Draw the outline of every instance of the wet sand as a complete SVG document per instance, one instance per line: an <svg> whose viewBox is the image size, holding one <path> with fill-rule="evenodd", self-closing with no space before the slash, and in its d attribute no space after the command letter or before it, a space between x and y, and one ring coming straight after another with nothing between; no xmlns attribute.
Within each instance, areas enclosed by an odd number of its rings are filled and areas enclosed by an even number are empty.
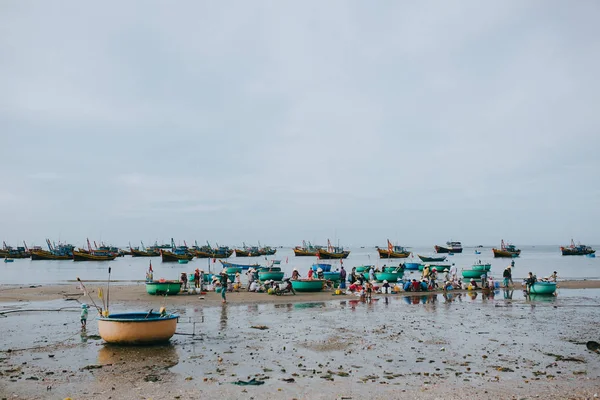
<svg viewBox="0 0 600 400"><path fill-rule="evenodd" d="M105 345L97 335L97 324L91 309L87 332L81 332L79 325L79 303L63 299L63 294L77 294L74 282L68 285L0 289L0 311L22 310L0 317L0 398L21 399L185 399L189 398L322 399L387 399L391 398L450 399L469 397L507 399L542 398L549 399L587 399L600 392L600 355L586 349L585 341L600 339L600 290L565 290L554 296L525 299L515 290L514 298L505 298L502 291L487 293L430 293L379 295L373 302L361 302L354 296L332 296L332 292L279 296L250 293L228 293L229 304L221 305L219 293L208 293L202 301L198 295L178 295L165 298L146 295L143 285L111 286L111 310L156 308L163 304L181 315L177 333L169 345L131 348ZM260 386L235 386L232 382L254 378L265 383ZM251 327L262 325L269 328L263 331ZM63 310L58 312L23 311L36 310ZM96 286L87 284L91 292Z"/></svg>

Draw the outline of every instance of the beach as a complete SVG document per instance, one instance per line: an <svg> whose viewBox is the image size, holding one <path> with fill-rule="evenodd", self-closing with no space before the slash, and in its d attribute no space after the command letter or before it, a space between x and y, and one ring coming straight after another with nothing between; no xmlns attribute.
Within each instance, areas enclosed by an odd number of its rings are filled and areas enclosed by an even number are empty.
<svg viewBox="0 0 600 400"><path fill-rule="evenodd" d="M0 321L3 339L0 351L0 391L2 398L29 399L63 398L82 399L170 399L202 398L329 399L387 398L454 399L467 397L504 399L523 398L587 399L599 392L600 355L586 349L585 342L599 339L600 301L598 281L560 281L557 296L524 297L519 287L513 291L475 292L431 292L376 295L371 302L363 302L353 295L334 296L332 291L281 296L244 292L227 294L228 304L222 304L219 293L210 292L200 295L148 296L142 283L110 284L111 312L157 309L163 306L180 315L177 332L168 345L145 347L118 347L104 344L97 332L96 312L92 307L86 332L79 327L79 302L93 303L78 291L76 282L54 285L0 286ZM99 303L96 290L106 282L87 282L86 286L95 302ZM253 379L264 384L240 386L233 383Z"/></svg>

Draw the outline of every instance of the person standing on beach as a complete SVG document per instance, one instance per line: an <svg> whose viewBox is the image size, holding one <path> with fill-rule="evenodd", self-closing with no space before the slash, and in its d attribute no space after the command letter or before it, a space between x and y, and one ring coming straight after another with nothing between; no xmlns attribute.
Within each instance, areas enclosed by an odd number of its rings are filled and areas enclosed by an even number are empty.
<svg viewBox="0 0 600 400"><path fill-rule="evenodd" d="M291 278L292 280L296 280L300 279L300 275L297 268L294 268L292 274Z"/></svg>
<svg viewBox="0 0 600 400"><path fill-rule="evenodd" d="M452 264L449 271L451 278L452 276L452 281L456 281L457 279L457 268L455 264L456 263L452 263Z"/></svg>
<svg viewBox="0 0 600 400"><path fill-rule="evenodd" d="M372 265L369 270L369 280L371 281L375 280L374 269L374 268Z"/></svg>
<svg viewBox="0 0 600 400"><path fill-rule="evenodd" d="M188 280L187 275L185 272L182 272L181 275L182 289L185 290L187 289Z"/></svg>
<svg viewBox="0 0 600 400"><path fill-rule="evenodd" d="M340 277L340 286L339 284L340 289L345 289L346 287L346 271L343 266L341 266Z"/></svg>
<svg viewBox="0 0 600 400"><path fill-rule="evenodd" d="M82 304L81 305L81 314L80 319L82 331L86 329L88 313L88 305L84 303Z"/></svg>
<svg viewBox="0 0 600 400"><path fill-rule="evenodd" d="M195 288L200 288L200 273L199 269L196 269L194 275L194 284Z"/></svg>
<svg viewBox="0 0 600 400"><path fill-rule="evenodd" d="M509 283L510 283L512 287L512 279L511 266L507 266L509 267L506 267L503 273L503 283L505 288L507 288L509 287Z"/></svg>
<svg viewBox="0 0 600 400"><path fill-rule="evenodd" d="M228 285L228 276L227 271L223 270L220 275L221 291L222 303L226 303L226 293Z"/></svg>

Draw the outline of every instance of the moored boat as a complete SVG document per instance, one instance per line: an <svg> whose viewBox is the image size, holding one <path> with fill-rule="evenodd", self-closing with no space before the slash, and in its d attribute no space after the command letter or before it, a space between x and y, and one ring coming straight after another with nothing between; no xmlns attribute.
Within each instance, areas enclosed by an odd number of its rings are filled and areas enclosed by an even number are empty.
<svg viewBox="0 0 600 400"><path fill-rule="evenodd" d="M491 270L491 265L490 263L486 263L478 262L480 263L473 264L471 268L472 270L481 271L486 271L486 272Z"/></svg>
<svg viewBox="0 0 600 400"><path fill-rule="evenodd" d="M331 270L332 265L331 264L323 263L316 263L311 266L311 268L313 271L317 271L320 267L321 268L323 272L330 272Z"/></svg>
<svg viewBox="0 0 600 400"><path fill-rule="evenodd" d="M447 257L445 256L426 256L418 255L419 258L424 262L441 262L445 261Z"/></svg>
<svg viewBox="0 0 600 400"><path fill-rule="evenodd" d="M317 251L322 247L320 246L314 246L309 242L308 241L308 246L304 240L302 246L297 246L293 249L295 256L315 256L317 255Z"/></svg>
<svg viewBox="0 0 600 400"><path fill-rule="evenodd" d="M283 278L285 273L281 271L276 271L270 270L272 271L264 270L259 270L258 272L259 280L262 281L272 280L275 281L281 281Z"/></svg>
<svg viewBox="0 0 600 400"><path fill-rule="evenodd" d="M236 257L255 257L260 255L259 248L255 246L249 247L245 245L245 242L242 249L235 249L235 253Z"/></svg>
<svg viewBox="0 0 600 400"><path fill-rule="evenodd" d="M480 279L482 274L487 274L487 271L477 270L462 270L461 273L464 279Z"/></svg>
<svg viewBox="0 0 600 400"><path fill-rule="evenodd" d="M146 282L146 290L148 294L155 295L164 295L166 294L171 295L175 295L180 292L182 283L180 281L168 280L160 280L156 281L152 281Z"/></svg>
<svg viewBox="0 0 600 400"><path fill-rule="evenodd" d="M143 242L140 243L142 244L141 248L134 248L130 246L130 252L133 258L134 257L155 257L160 255L160 253L158 249L154 248L146 248L143 243Z"/></svg>
<svg viewBox="0 0 600 400"><path fill-rule="evenodd" d="M404 270L400 271L402 272L375 272L375 277L378 282L382 282L382 281L386 280L391 283L396 282L398 282L403 276Z"/></svg>
<svg viewBox="0 0 600 400"><path fill-rule="evenodd" d="M147 313L132 313L112 314L107 317L99 317L98 322L98 331L103 340L109 343L117 344L138 345L158 343L169 341L175 332L178 319L178 314L162 314L151 312Z"/></svg>
<svg viewBox="0 0 600 400"><path fill-rule="evenodd" d="M451 253L453 254L458 253L462 253L463 250L461 242L457 241L448 241L450 242L446 242L446 246L440 246L436 245L434 246L436 253Z"/></svg>
<svg viewBox="0 0 600 400"><path fill-rule="evenodd" d="M92 250L91 252L87 252L73 251L73 261L109 261L114 260L117 256L117 254L104 251L96 250Z"/></svg>
<svg viewBox="0 0 600 400"><path fill-rule="evenodd" d="M327 250L323 249L318 249L317 254L318 259L346 259L349 255L351 251L345 250L339 246L332 246L329 240L328 242Z"/></svg>
<svg viewBox="0 0 600 400"><path fill-rule="evenodd" d="M422 264L421 263L409 262L405 262L404 265L405 269L408 270L419 270L420 266L422 266Z"/></svg>
<svg viewBox="0 0 600 400"><path fill-rule="evenodd" d="M295 291L300 292L319 292L323 290L326 281L321 279L300 279L298 280L291 280L292 286Z"/></svg>
<svg viewBox="0 0 600 400"><path fill-rule="evenodd" d="M323 272L323 278L330 281L337 282L341 280L341 273L337 271L331 271L327 272Z"/></svg>
<svg viewBox="0 0 600 400"><path fill-rule="evenodd" d="M55 245L51 243L49 239L45 239L49 250L47 251L40 248L35 248L30 251L32 260L68 260L73 259L73 254L74 246L69 244L61 244Z"/></svg>
<svg viewBox="0 0 600 400"><path fill-rule="evenodd" d="M541 281L533 283L529 289L529 293L536 294L540 294L553 295L556 290L556 286L557 286L556 282L546 282Z"/></svg>
<svg viewBox="0 0 600 400"><path fill-rule="evenodd" d="M501 245L500 249L494 248L492 248L493 253L495 258L496 257L509 258L520 256L521 250L516 248L513 244L505 243L502 239L501 241Z"/></svg>
<svg viewBox="0 0 600 400"><path fill-rule="evenodd" d="M357 266L355 271L357 272L355 273L362 273L369 270L371 267L375 267L372 265L364 265L360 266Z"/></svg>
<svg viewBox="0 0 600 400"><path fill-rule="evenodd" d="M265 247L261 247L258 249L259 255L267 256L276 254L277 249L273 248L269 246L263 246Z"/></svg>
<svg viewBox="0 0 600 400"><path fill-rule="evenodd" d="M449 270L450 269L450 265L444 264L430 264L429 266L430 270L435 269L436 269L437 272L442 272L447 269ZM418 268L420 270L418 271L423 271L425 265L428 265L426 264L420 264Z"/></svg>
<svg viewBox="0 0 600 400"><path fill-rule="evenodd" d="M411 253L403 247L398 245L394 246L389 240L387 240L388 244L387 249L377 248L377 250L381 259L398 258L407 258Z"/></svg>
<svg viewBox="0 0 600 400"><path fill-rule="evenodd" d="M261 265L257 264L249 264L251 265L245 264L240 264L228 262L221 260L218 261L222 264L223 268L238 268L241 270L247 270L251 268L255 268L256 269L261 268Z"/></svg>
<svg viewBox="0 0 600 400"><path fill-rule="evenodd" d="M571 240L571 245L567 247L561 247L561 251L563 256L570 255L583 255L594 254L595 250L588 246L579 244L577 245L576 246L572 238Z"/></svg>

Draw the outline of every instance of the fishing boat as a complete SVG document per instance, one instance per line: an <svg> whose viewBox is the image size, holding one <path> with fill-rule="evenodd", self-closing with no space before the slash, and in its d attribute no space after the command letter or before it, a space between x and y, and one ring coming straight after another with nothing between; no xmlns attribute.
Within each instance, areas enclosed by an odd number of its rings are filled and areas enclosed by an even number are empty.
<svg viewBox="0 0 600 400"><path fill-rule="evenodd" d="M259 280L264 282L265 281L270 280L277 281L281 281L283 278L285 273L282 271L263 269L262 269L258 271Z"/></svg>
<svg viewBox="0 0 600 400"><path fill-rule="evenodd" d="M371 267L374 267L374 265L363 265L361 266L357 266L355 270L355 272L360 274L361 273L366 272L364 271L369 271Z"/></svg>
<svg viewBox="0 0 600 400"><path fill-rule="evenodd" d="M322 269L323 272L330 272L331 270L332 265L331 264L323 263L312 264L311 268L313 271L317 271L319 268Z"/></svg>
<svg viewBox="0 0 600 400"><path fill-rule="evenodd" d="M382 281L386 280L391 283L396 282L397 282L402 279L404 271L405 270L402 270L398 272L375 272L375 277L378 282L382 282Z"/></svg>
<svg viewBox="0 0 600 400"><path fill-rule="evenodd" d="M570 255L583 255L594 254L595 250L588 246L579 244L577 245L576 246L572 238L570 246L566 247L561 247L561 251L563 256Z"/></svg>
<svg viewBox="0 0 600 400"><path fill-rule="evenodd" d="M10 258L4 258L4 262L7 263L15 262L14 261L14 259Z"/></svg>
<svg viewBox="0 0 600 400"><path fill-rule="evenodd" d="M99 334L106 343L125 345L142 345L151 344L169 341L175 333L177 323L179 316L176 314L162 314L150 311L141 313L131 313L111 314L106 317L99 317L98 322L98 328Z"/></svg>
<svg viewBox="0 0 600 400"><path fill-rule="evenodd" d="M476 250L475 249L474 254L479 255L481 254L481 251Z"/></svg>
<svg viewBox="0 0 600 400"><path fill-rule="evenodd" d="M450 242L446 242L446 246L440 246L436 245L434 246L436 253L462 253L463 250L461 242L455 241L448 241Z"/></svg>
<svg viewBox="0 0 600 400"><path fill-rule="evenodd" d="M152 281L146 282L146 290L148 294L155 295L175 295L180 292L182 283L180 281L170 280L166 280L162 279L157 281Z"/></svg>
<svg viewBox="0 0 600 400"><path fill-rule="evenodd" d="M73 261L109 261L114 260L117 256L117 254L102 250L92 250L88 252L73 251Z"/></svg>
<svg viewBox="0 0 600 400"><path fill-rule="evenodd" d="M379 255L380 259L399 258L407 258L411 253L403 247L398 245L394 246L388 238L387 242L388 244L387 249L377 248Z"/></svg>
<svg viewBox="0 0 600 400"><path fill-rule="evenodd" d="M557 284L555 283L557 282L547 282L539 281L541 282L536 282L532 284L529 290L529 293L536 294L540 294L551 295L555 293Z"/></svg>
<svg viewBox="0 0 600 400"><path fill-rule="evenodd" d="M337 271L329 271L327 272L323 272L323 278L326 280L334 282L339 282L341 279L341 273Z"/></svg>
<svg viewBox="0 0 600 400"><path fill-rule="evenodd" d="M521 250L516 248L513 244L505 243L502 239L501 241L501 245L500 249L494 248L492 248L493 253L495 258L496 257L509 258L520 256Z"/></svg>
<svg viewBox="0 0 600 400"><path fill-rule="evenodd" d="M37 247L30 250L32 260L69 260L73 258L73 254L74 246L69 244L60 244L56 245L51 243L49 239L45 239L49 250L47 251Z"/></svg>
<svg viewBox="0 0 600 400"><path fill-rule="evenodd" d="M192 260L194 256L188 252L188 246L175 246L175 243L172 237L171 242L171 251L163 249L160 249L160 254L163 262L177 262L180 260L188 260L188 261Z"/></svg>
<svg viewBox="0 0 600 400"><path fill-rule="evenodd" d="M228 262L221 260L218 261L222 264L223 268L238 268L241 270L250 270L248 269L253 268L257 269L262 267L258 264L249 264L251 265L245 264L239 264Z"/></svg>
<svg viewBox="0 0 600 400"><path fill-rule="evenodd" d="M263 246L265 247L261 247L258 249L259 255L267 256L276 254L276 249L269 246ZM260 247L260 244L259 245Z"/></svg>
<svg viewBox="0 0 600 400"><path fill-rule="evenodd" d="M308 246L304 240L302 246L297 246L293 249L295 256L316 256L318 250L323 247L321 246L314 246L309 242L308 241Z"/></svg>
<svg viewBox="0 0 600 400"><path fill-rule="evenodd" d="M196 241L196 245L191 248L190 251L192 254L198 258L214 258L219 259L228 258L233 255L234 251L226 246L219 246L218 243L216 248L213 248L208 241L206 246L199 247Z"/></svg>
<svg viewBox="0 0 600 400"><path fill-rule="evenodd" d="M321 248L317 250L317 257L320 259L346 259L349 255L351 251L345 250L339 246L332 246L329 240L328 242L327 250Z"/></svg>
<svg viewBox="0 0 600 400"><path fill-rule="evenodd" d="M445 261L447 257L445 256L426 256L418 255L419 258L424 262L441 262Z"/></svg>
<svg viewBox="0 0 600 400"><path fill-rule="evenodd" d="M444 264L432 264L430 265L429 266L430 270L434 269L438 272L442 272L447 269L449 270L450 269L450 265ZM418 267L419 271L423 271L425 265L422 264Z"/></svg>
<svg viewBox="0 0 600 400"><path fill-rule="evenodd" d="M382 272L389 272L394 273L401 272L403 273L405 269L402 263L398 266L386 266L382 267Z"/></svg>
<svg viewBox="0 0 600 400"><path fill-rule="evenodd" d="M7 246L5 242L3 242L3 247L0 251L0 257L8 257L13 259L17 259L30 258L31 254L25 247L20 247L14 248L11 246Z"/></svg>
<svg viewBox="0 0 600 400"><path fill-rule="evenodd" d="M477 271L483 271L487 272L491 270L491 264L489 263L483 263L480 261L477 263L472 265L471 269Z"/></svg>
<svg viewBox="0 0 600 400"><path fill-rule="evenodd" d="M130 243L130 252L133 258L134 257L155 257L160 255L160 251L156 248L146 248L143 243L142 241L141 244L141 248L132 248Z"/></svg>
<svg viewBox="0 0 600 400"><path fill-rule="evenodd" d="M323 279L300 279L298 280L291 280L292 286L295 291L300 292L319 292L323 290L326 281Z"/></svg>
<svg viewBox="0 0 600 400"><path fill-rule="evenodd" d="M236 257L255 257L260 255L259 248L255 246L251 247L246 246L244 242L242 249L235 249L235 253Z"/></svg>

